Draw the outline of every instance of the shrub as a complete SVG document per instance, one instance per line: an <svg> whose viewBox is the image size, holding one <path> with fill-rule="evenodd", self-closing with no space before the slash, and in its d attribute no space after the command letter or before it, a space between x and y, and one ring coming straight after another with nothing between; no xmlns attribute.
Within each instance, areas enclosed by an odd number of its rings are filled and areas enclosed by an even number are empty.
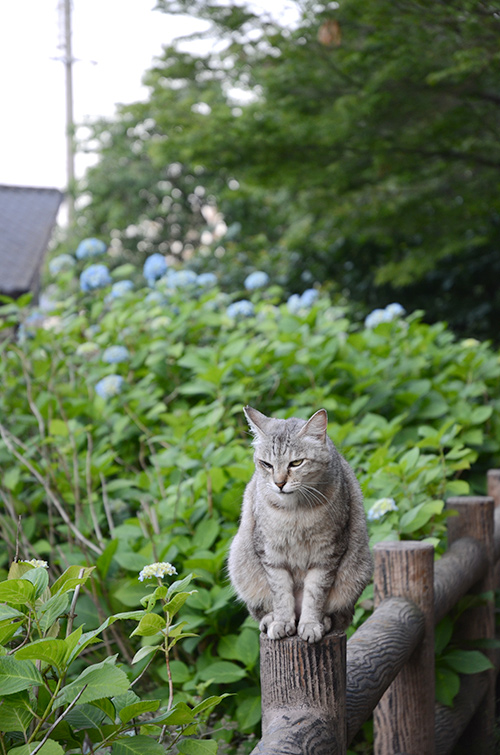
<svg viewBox="0 0 500 755"><path fill-rule="evenodd" d="M222 293L217 287L203 288L187 273L147 283L137 275L125 298L109 298L111 281L135 276L128 266L110 271L112 280L102 288L78 291L80 264L59 275L55 310L31 326L24 303L5 303L1 311L6 325L23 323L24 337L8 337L1 343L0 464L5 470L0 485L5 508L0 525L7 549L0 567L16 554L16 519L23 517L18 546L22 558L49 558L59 572L75 565L96 567L80 598L76 625L94 632L105 617L135 609L144 592L136 573L152 562L175 562L182 579L194 571L199 587L180 609L180 618L198 633L176 648L171 667L176 702L196 706L205 692L215 696L231 691L216 710L237 720L238 732L251 735L260 717L258 678L258 629L232 595L224 567L228 544L236 528L244 486L252 474L252 455L241 407L247 403L277 417L308 416L322 406L329 412L329 434L357 472L363 488L372 544L387 539L421 539L443 548L446 522L445 497L482 491L484 472L498 453L500 436L498 422L500 361L488 344L456 340L444 324L424 325L418 312L404 318L400 311L367 326L353 324L348 311L315 292L299 306L286 306L281 289L272 285L249 292ZM154 693L165 704L169 681L163 665L153 658L140 682L144 697ZM118 622L112 632L126 670L135 654L127 633ZM371 607L371 588L366 589L356 611L354 625L360 624ZM127 350L128 360L107 360L102 356L118 344ZM226 725L213 738L239 743L233 728ZM243 312L227 306L233 300L239 307L245 293L250 296Z"/></svg>

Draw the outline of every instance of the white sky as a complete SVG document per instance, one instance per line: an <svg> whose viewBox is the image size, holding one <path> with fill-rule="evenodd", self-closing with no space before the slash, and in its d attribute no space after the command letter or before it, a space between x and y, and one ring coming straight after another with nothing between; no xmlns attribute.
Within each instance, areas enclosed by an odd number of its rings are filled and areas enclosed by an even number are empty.
<svg viewBox="0 0 500 755"><path fill-rule="evenodd" d="M5 184L64 188L66 182L65 109L65 80L63 63L54 59L62 56L62 14L57 9L63 0L0 0L0 183ZM136 101L147 97L147 89L141 86L142 74L152 65L154 57L161 54L162 45L179 36L202 28L204 23L192 18L168 16L158 11L153 12L155 0L73 0L73 56L80 61L74 64L74 117L77 124L89 118L114 114L116 103ZM85 157L77 161L77 177L83 173Z"/></svg>
<svg viewBox="0 0 500 755"><path fill-rule="evenodd" d="M63 63L59 60L63 54L63 0L0 0L0 184L53 187L64 189L66 182L66 151L65 76ZM73 56L77 61L73 67L74 120L77 125L99 116L113 116L116 103L127 103L146 99L148 90L140 84L143 74L161 53L163 45L180 36L207 28L207 23L189 16L172 16L153 10L156 0L72 0ZM287 21L295 17L293 0L251 0L252 8L269 11ZM76 170L77 178L81 177L91 158L77 155Z"/></svg>

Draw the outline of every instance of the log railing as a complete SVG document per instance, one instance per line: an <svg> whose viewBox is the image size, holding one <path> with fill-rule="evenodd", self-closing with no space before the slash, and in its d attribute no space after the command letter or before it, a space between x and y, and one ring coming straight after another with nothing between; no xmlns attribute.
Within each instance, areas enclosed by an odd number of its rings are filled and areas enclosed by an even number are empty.
<svg viewBox="0 0 500 755"><path fill-rule="evenodd" d="M295 636L276 642L261 634L262 738L251 755L342 755L363 724L374 713L375 755L445 755L460 746L462 752L484 755L494 752L495 683L500 660L494 650L486 650L495 669L462 677L460 690L451 708L434 702L434 626L468 593L491 594L500 581L500 470L489 470L488 475L488 496L449 498L446 506L458 513L448 520L448 551L436 562L432 545L411 541L380 543L375 546L374 612L347 642L344 633L334 631L316 645L309 645ZM457 628L462 641L493 640L495 635L493 598L487 597L463 613Z"/></svg>

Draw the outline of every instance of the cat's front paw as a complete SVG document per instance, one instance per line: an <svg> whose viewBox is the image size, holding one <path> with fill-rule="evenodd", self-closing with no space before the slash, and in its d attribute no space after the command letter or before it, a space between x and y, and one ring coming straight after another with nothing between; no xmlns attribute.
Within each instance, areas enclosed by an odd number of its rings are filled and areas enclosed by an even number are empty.
<svg viewBox="0 0 500 755"><path fill-rule="evenodd" d="M298 635L305 641L312 643L318 642L323 637L327 630L324 623L317 621L312 621L310 622L300 622L298 628Z"/></svg>
<svg viewBox="0 0 500 755"><path fill-rule="evenodd" d="M284 621L274 620L268 627L267 632L268 636L272 639L282 639L286 637L294 635L296 633L296 629L295 620L288 621Z"/></svg>
<svg viewBox="0 0 500 755"><path fill-rule="evenodd" d="M285 637L294 635L296 632L295 620L288 621L284 620L275 620L274 613L270 613L262 618L259 627L262 632L266 632L271 639L281 639Z"/></svg>

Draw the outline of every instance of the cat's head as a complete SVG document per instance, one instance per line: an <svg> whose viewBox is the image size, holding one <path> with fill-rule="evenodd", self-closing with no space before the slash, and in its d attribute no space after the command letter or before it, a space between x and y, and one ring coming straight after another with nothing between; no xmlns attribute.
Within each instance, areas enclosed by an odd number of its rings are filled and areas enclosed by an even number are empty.
<svg viewBox="0 0 500 755"><path fill-rule="evenodd" d="M332 453L332 444L327 435L327 410L321 409L308 420L293 418L285 420L268 417L252 407L246 406L244 411L254 438L253 444L255 451L254 459L257 473L275 499L280 499L282 505L286 505L288 496L298 502L299 498L312 505L321 503L321 486L325 485L331 469Z"/></svg>

